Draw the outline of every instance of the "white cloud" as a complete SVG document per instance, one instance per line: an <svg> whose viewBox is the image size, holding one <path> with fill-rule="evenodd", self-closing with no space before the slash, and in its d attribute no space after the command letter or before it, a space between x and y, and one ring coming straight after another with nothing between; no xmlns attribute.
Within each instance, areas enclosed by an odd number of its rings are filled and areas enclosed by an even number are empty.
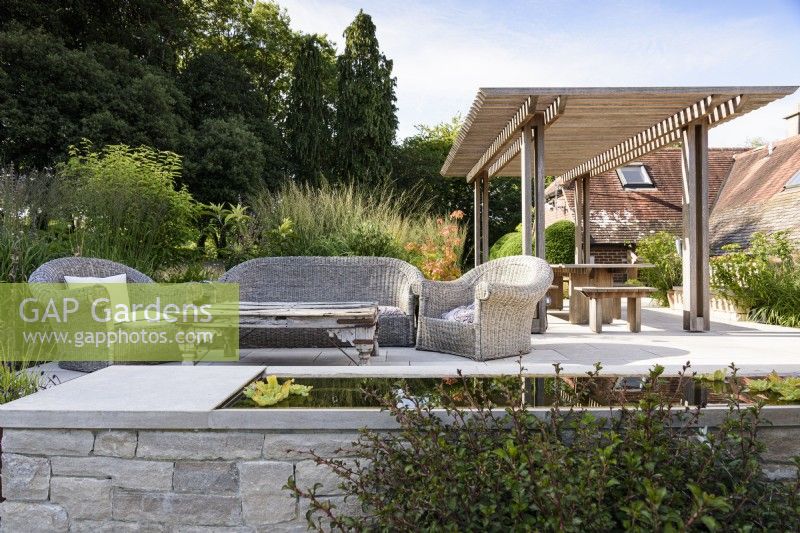
<svg viewBox="0 0 800 533"><path fill-rule="evenodd" d="M370 2L307 0L282 0L296 28L306 32L326 33L341 46L343 31L363 5L376 24L382 49L394 62L394 72L398 79L397 90L401 138L414 133L414 124L440 122L467 111L479 86L606 86L689 85L761 85L798 83L790 74L800 71L800 46L792 36L774 28L781 13L732 16L715 14L715 9L686 8L683 14L672 4L601 4L529 2ZM796 95L712 130L710 143L715 146L744 144L749 137L781 138L785 131L782 118L798 99ZM799 18L796 13L787 13L783 24L794 24ZM592 6L593 12L586 12L583 6Z"/></svg>

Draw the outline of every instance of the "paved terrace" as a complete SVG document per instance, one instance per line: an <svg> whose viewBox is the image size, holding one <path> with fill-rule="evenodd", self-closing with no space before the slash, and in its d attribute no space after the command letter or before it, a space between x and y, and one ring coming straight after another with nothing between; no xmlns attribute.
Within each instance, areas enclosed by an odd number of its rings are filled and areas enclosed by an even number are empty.
<svg viewBox="0 0 800 533"><path fill-rule="evenodd" d="M694 333L683 331L680 312L659 308L644 308L643 312L642 331L636 335L627 331L627 322L616 320L610 325L604 325L603 334L593 334L587 326L570 324L563 313L549 315L549 329L545 335L531 335L532 352L522 358L523 367L530 375L552 375L554 363L560 363L566 375L584 375L598 360L603 366L603 376L645 374L655 363L665 366L669 375L679 372L683 364L690 361L695 372L706 373L723 368L733 362L742 370L740 374L754 376L775 371L782 375L800 375L800 329L787 328L747 322L730 323L714 321L710 332ZM410 348L382 347L379 356L372 359L370 365L357 367L336 348L280 349L242 349L240 365L267 365L267 372L296 376L349 376L384 375L397 377L406 376L434 376L453 375L457 370L478 375L518 373L518 359L512 358L479 362L448 354L420 351ZM83 375L59 369L53 362L42 367L48 375L56 375L61 382Z"/></svg>

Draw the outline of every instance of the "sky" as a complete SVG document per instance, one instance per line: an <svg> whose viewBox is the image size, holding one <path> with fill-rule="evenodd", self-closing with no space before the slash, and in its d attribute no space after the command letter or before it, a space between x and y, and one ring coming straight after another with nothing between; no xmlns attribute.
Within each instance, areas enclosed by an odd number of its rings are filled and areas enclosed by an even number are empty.
<svg viewBox="0 0 800 533"><path fill-rule="evenodd" d="M466 115L479 87L528 86L532 87L625 86L800 85L800 0L644 1L428 0L278 0L292 20L292 27L303 32L326 34L341 51L344 41L342 33L361 8L372 16L383 53L394 62L400 139L415 134L417 124L431 125L449 120L456 114ZM709 146L744 146L752 139L760 138L768 142L786 137L785 117L800 104L800 92L709 131Z"/></svg>

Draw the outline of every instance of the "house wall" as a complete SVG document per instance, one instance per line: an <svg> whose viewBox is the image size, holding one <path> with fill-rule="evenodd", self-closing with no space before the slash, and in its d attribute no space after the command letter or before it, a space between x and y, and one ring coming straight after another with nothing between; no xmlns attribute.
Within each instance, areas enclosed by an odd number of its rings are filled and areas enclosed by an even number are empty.
<svg viewBox="0 0 800 533"><path fill-rule="evenodd" d="M604 264L617 263L629 263L628 253L629 249L627 246L619 244L593 244L591 247L591 256L593 256L596 263ZM613 274L614 283L624 283L627 279L627 274L623 272L618 272Z"/></svg>
<svg viewBox="0 0 800 533"><path fill-rule="evenodd" d="M590 254L595 258L595 263L628 263L628 248L623 245L605 244L591 246Z"/></svg>

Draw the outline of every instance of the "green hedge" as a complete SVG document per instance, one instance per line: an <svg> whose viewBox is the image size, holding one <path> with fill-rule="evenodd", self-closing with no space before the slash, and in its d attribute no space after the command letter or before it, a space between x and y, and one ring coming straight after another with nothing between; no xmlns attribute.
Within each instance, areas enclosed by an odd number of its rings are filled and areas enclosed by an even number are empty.
<svg viewBox="0 0 800 533"><path fill-rule="evenodd" d="M552 264L563 263L569 264L574 262L575 234L575 225L571 221L561 220L545 228L545 255L548 262ZM490 249L490 260L509 256L522 254L522 227L520 223L514 232L508 233L499 238ZM535 245L535 235L532 239Z"/></svg>
<svg viewBox="0 0 800 533"><path fill-rule="evenodd" d="M796 467L785 465L794 476L785 483L770 480L762 469L761 458L764 448L757 431L763 422L759 406L743 406L735 393L728 394L729 407L719 427L701 428L700 411L668 402L667 383L660 378L664 367L655 367L645 381L637 403L619 391L618 416L608 418L585 410L583 402L612 384L597 377L600 365L587 379L568 383L559 377L548 379L557 402L568 399L565 404L553 406L545 418L536 415L522 398L523 382L510 376L486 384L466 378L450 380L461 387L443 383L435 393L419 397L400 381L382 404L400 426L396 433L365 431L358 436L353 460L342 461L310 453L310 458L329 469L348 499L334 502L317 486L311 487L290 477L287 487L308 504L307 520L314 529L335 531L595 532L608 531L800 531L800 487ZM733 391L743 386L734 369L728 383ZM444 407L448 416L440 416L439 408Z"/></svg>

